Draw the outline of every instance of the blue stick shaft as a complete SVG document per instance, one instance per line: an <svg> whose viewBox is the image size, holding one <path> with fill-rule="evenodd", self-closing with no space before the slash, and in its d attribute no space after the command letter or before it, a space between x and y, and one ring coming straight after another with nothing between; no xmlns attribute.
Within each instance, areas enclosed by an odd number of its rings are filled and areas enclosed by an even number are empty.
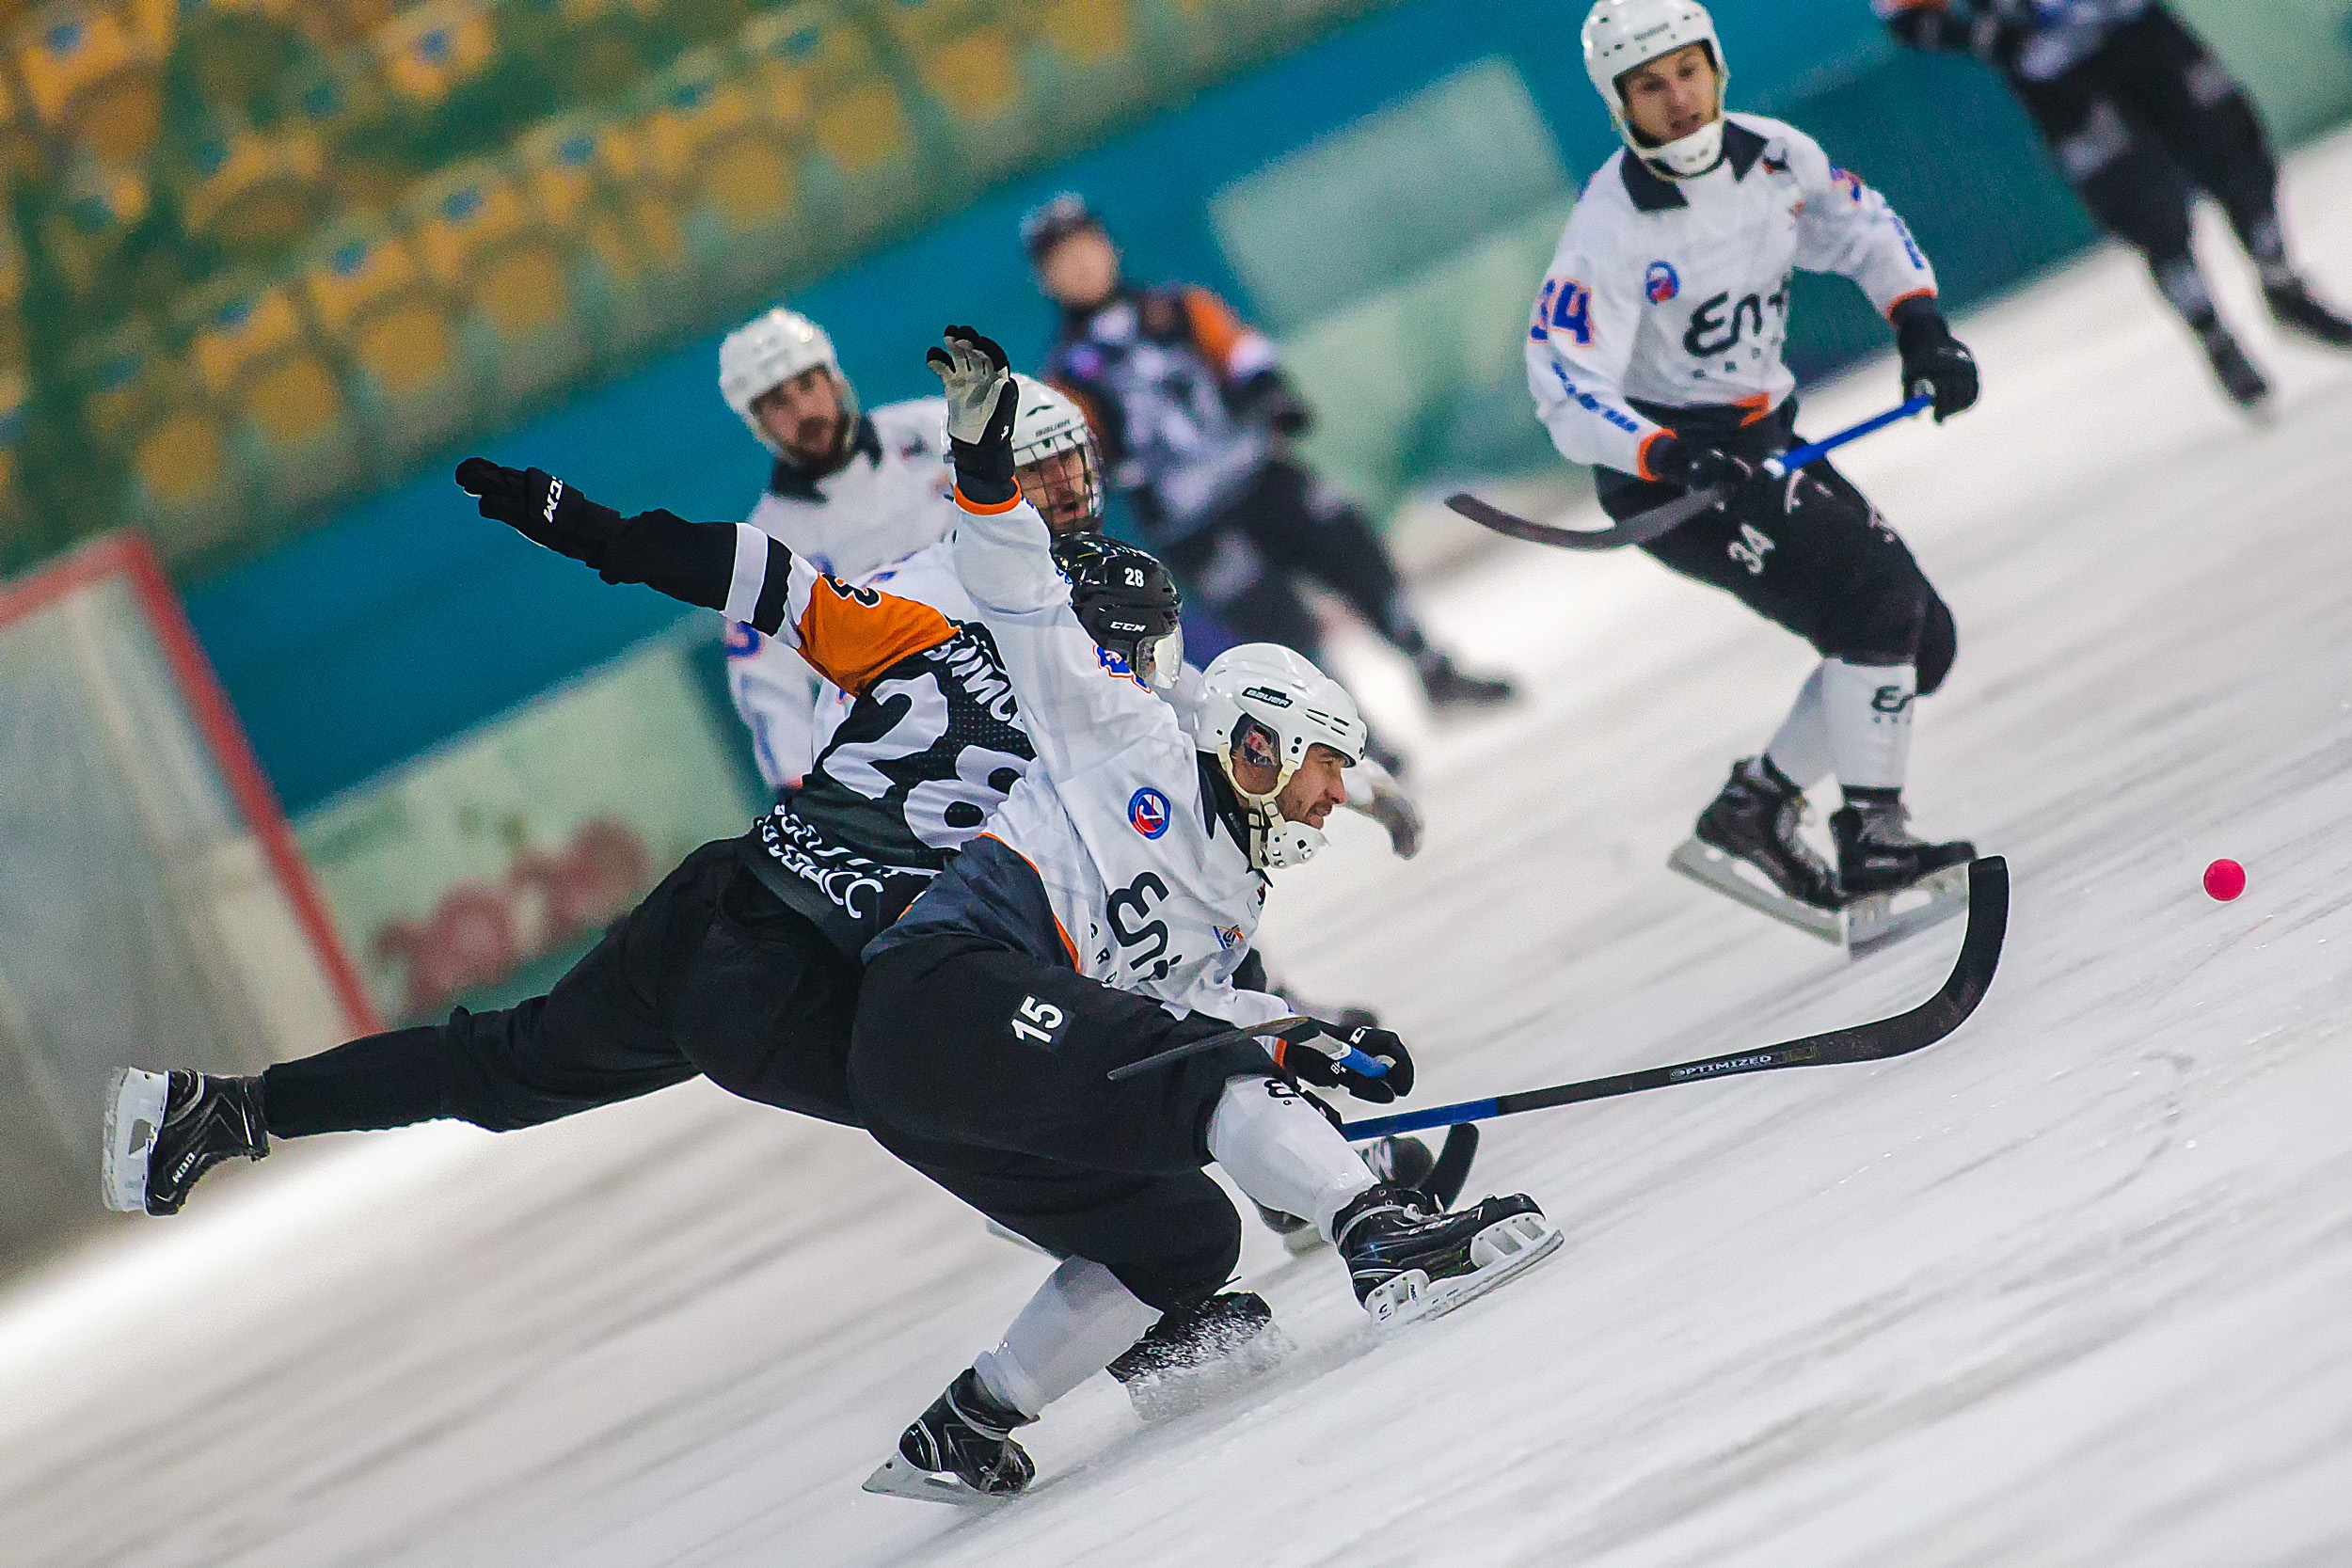
<svg viewBox="0 0 2352 1568"><path fill-rule="evenodd" d="M1485 1099L1346 1123L1343 1131L1351 1141L1362 1142L1391 1134L1490 1119L1501 1113L1497 1099Z"/></svg>
<svg viewBox="0 0 2352 1568"><path fill-rule="evenodd" d="M1376 1078L1385 1076L1389 1069L1381 1061L1353 1047L1348 1047L1344 1056L1338 1059L1342 1065L1349 1068L1366 1077Z"/></svg>
<svg viewBox="0 0 2352 1568"><path fill-rule="evenodd" d="M1820 441L1795 448L1764 464L1766 471L1775 477L1783 477L1805 467L1847 444L1925 411L1933 405L1933 397L1925 394L1914 397L1898 406Z"/></svg>

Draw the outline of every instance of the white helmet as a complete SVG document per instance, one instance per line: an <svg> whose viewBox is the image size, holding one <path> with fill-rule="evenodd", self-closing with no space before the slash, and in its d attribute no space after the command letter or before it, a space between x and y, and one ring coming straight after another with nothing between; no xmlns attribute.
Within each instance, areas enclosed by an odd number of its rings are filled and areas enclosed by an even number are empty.
<svg viewBox="0 0 2352 1568"><path fill-rule="evenodd" d="M843 374L830 336L808 317L780 306L767 311L729 333L721 345L719 384L724 399L753 433L774 455L783 456L782 451L756 416L752 405L759 397L818 365L831 371L840 399L845 432L857 423L858 406L853 388Z"/></svg>
<svg viewBox="0 0 2352 1568"><path fill-rule="evenodd" d="M1226 776L1250 809L1255 841L1249 847L1253 865L1279 868L1305 863L1327 842L1319 829L1282 818L1277 799L1305 758L1311 744L1330 746L1352 766L1363 757L1368 730L1349 694L1304 657L1281 645L1262 642L1238 645L1216 657L1202 673L1199 700L1192 715L1196 743L1214 751ZM1273 788L1259 793L1245 789L1233 774L1236 754L1248 763L1276 769Z"/></svg>
<svg viewBox="0 0 2352 1568"><path fill-rule="evenodd" d="M1097 527L1104 509L1104 490L1099 454L1087 416L1075 402L1054 386L1024 374L1015 374L1020 399L1011 438L1015 469L1024 468L1064 451L1076 451L1084 453L1082 489L1076 496L1042 495L1030 497L1056 532Z"/></svg>
<svg viewBox="0 0 2352 1568"><path fill-rule="evenodd" d="M1716 28L1707 8L1696 0L1597 0L1582 25L1581 40L1586 67L1594 86L1608 105L1619 134L1633 155L1679 179L1709 172L1721 159L1724 123L1721 92L1728 75ZM1693 43L1706 43L1718 74L1719 103L1716 118L1697 132L1663 146L1648 146L1636 139L1618 83L1626 72Z"/></svg>

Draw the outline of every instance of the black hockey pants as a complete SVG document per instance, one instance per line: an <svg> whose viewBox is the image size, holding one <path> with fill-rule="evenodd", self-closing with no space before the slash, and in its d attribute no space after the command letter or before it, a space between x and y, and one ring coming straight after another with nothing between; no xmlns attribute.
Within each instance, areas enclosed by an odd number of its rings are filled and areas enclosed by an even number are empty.
<svg viewBox="0 0 2352 1568"><path fill-rule="evenodd" d="M1216 1049L1114 1084L1109 1069L1230 1025L1202 1016L1176 1020L1152 1001L976 937L948 933L917 939L882 952L868 968L850 1063L853 1096L871 1133L900 1159L992 1219L1058 1255L1082 1257L1106 1266L1140 1301L1164 1310L1213 1294L1230 1276L1239 1258L1239 1218L1222 1190L1205 1175L1207 1125L1229 1077L1274 1070L1265 1050L1247 1041Z"/></svg>
<svg viewBox="0 0 2352 1568"><path fill-rule="evenodd" d="M2153 270L2190 257L2190 200L2197 186L2213 196L2255 260L2283 260L2277 220L2278 167L2250 100L2226 69L2178 19L2160 5L2117 30L2095 55L2052 81L2010 80L2077 192L2102 224L2144 254Z"/></svg>
<svg viewBox="0 0 2352 1568"><path fill-rule="evenodd" d="M1324 665L1323 630L1298 586L1300 578L1315 579L1332 591L1375 630L1410 657L1421 658L1429 643L1409 610L1393 562L1359 508L1326 487L1299 465L1278 459L1264 465L1248 489L1214 519L1159 552L1237 641L1275 641Z"/></svg>
<svg viewBox="0 0 2352 1568"><path fill-rule="evenodd" d="M708 843L690 856L544 995L495 1012L456 1011L443 1023L389 1031L266 1069L264 1098L270 1132L286 1136L398 1126L437 1118L458 1118L493 1131L515 1130L648 1093L703 1074L745 1099L853 1126L846 1062L860 973L814 926L770 893L743 863L735 840Z"/></svg>
<svg viewBox="0 0 2352 1568"><path fill-rule="evenodd" d="M1936 691L1948 673L1957 652L1956 622L1907 547L1855 486L1825 460L1782 482L1757 480L1723 507L1707 512L1642 547L1677 572L1729 593L1756 612L1811 643L1820 655L1861 664L1915 663L1919 694ZM1735 430L1705 429L1701 420L1682 420L1683 432L1756 462L1795 444L1793 400L1770 418ZM1600 502L1610 515L1620 520L1681 495L1681 488L1600 468L1596 475ZM1643 412L1672 425L1675 410L1645 406Z"/></svg>

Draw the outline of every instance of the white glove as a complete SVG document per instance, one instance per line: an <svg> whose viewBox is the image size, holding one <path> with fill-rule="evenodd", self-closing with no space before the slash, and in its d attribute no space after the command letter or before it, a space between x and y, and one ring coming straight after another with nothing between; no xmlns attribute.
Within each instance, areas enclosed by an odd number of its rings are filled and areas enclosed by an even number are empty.
<svg viewBox="0 0 2352 1568"><path fill-rule="evenodd" d="M1007 357L999 345L972 327L949 325L945 331L945 345L929 350L926 363L942 380L948 407L947 429L952 439L970 445L978 445L988 434L1004 390L1012 385ZM1009 430L1009 417L1003 423Z"/></svg>

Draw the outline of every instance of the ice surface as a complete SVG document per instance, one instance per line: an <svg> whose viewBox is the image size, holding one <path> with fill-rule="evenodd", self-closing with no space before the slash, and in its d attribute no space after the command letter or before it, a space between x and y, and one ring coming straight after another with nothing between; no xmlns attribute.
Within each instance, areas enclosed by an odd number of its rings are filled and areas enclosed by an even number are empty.
<svg viewBox="0 0 2352 1568"><path fill-rule="evenodd" d="M1099 1378L1032 1428L1042 1482L1020 1506L976 1518L858 1491L900 1428L993 1335L1047 1269L854 1136L735 1102L702 1085L504 1139L451 1128L364 1140L323 1168L278 1161L26 1292L0 1319L0 1560L12 1565L1246 1564L1893 1565L2306 1565L2352 1561L2352 364L2272 341L2230 260L2230 303L2283 387L2279 420L2256 429L2224 406L2133 263L2108 253L1966 324L1990 389L1977 415L1878 437L1846 465L1906 532L1958 610L1963 656L1947 692L1922 705L1913 790L1921 823L2007 853L2017 881L2007 966L1974 1022L1919 1057L1691 1086L1493 1124L1477 1180L1536 1194L1570 1238L1556 1259L1457 1315L1375 1344L1326 1254L1295 1260L1253 1225L1244 1268L1302 1348L1252 1393L1148 1432ZM1512 546L1435 597L1433 618L1473 657L1527 673L1534 695L1512 714L1419 733L1430 847L1403 865L1359 823L1276 897L1271 945L1310 994L1375 1003L1419 1046L1427 1101L1677 1060L1883 1012L1931 990L1959 938L1957 924L1857 965L1666 873L1662 862L1733 756L1767 736L1808 660L1794 642L1639 558L1590 560ZM2352 296L2352 143L2299 161L2292 214L2319 277ZM1819 399L1815 431L1894 400L1883 365ZM2243 900L2210 903L2198 874L2225 853L2249 868ZM1359 671L1376 699L1401 677L1367 653Z"/></svg>

